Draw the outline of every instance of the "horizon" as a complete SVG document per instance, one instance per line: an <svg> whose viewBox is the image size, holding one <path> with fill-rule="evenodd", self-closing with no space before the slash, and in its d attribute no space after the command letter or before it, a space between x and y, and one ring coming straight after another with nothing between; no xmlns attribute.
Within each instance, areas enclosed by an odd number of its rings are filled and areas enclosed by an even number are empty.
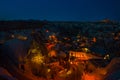
<svg viewBox="0 0 120 80"><path fill-rule="evenodd" d="M1 20L0 18L0 21L40 21L44 22L42 21L55 22L104 22L104 20L109 20L111 22L120 22L119 20L113 20L106 18L105 19L97 20L90 20L92 21L88 20L90 21L85 21L83 20L84 21L80 20L82 21L79 21L75 20L77 21L69 20L45 20L47 19L43 20L33 19L7 19Z"/></svg>

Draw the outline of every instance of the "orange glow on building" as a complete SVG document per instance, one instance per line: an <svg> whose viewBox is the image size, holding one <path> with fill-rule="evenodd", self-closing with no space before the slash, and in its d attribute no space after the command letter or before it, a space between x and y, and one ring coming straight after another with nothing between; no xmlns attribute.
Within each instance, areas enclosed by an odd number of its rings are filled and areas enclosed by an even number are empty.
<svg viewBox="0 0 120 80"><path fill-rule="evenodd" d="M93 74L89 74L91 73L86 74L84 73L82 77L82 80L102 80L100 76Z"/></svg>
<svg viewBox="0 0 120 80"><path fill-rule="evenodd" d="M70 58L71 56L75 57L80 60L84 60L95 59L102 59L102 57L99 57L85 52L81 52L71 51L69 53Z"/></svg>
<svg viewBox="0 0 120 80"><path fill-rule="evenodd" d="M73 56L82 60L88 60L88 55L87 57L86 53L82 52L78 52L70 51L69 55L72 56Z"/></svg>
<svg viewBox="0 0 120 80"><path fill-rule="evenodd" d="M93 41L94 42L98 41L97 40L94 36Z"/></svg>
<svg viewBox="0 0 120 80"><path fill-rule="evenodd" d="M54 57L56 57L56 52L57 51L53 50L49 52L49 56Z"/></svg>
<svg viewBox="0 0 120 80"><path fill-rule="evenodd" d="M54 48L55 44L48 44L47 46L47 50L51 50L52 48L53 46Z"/></svg>

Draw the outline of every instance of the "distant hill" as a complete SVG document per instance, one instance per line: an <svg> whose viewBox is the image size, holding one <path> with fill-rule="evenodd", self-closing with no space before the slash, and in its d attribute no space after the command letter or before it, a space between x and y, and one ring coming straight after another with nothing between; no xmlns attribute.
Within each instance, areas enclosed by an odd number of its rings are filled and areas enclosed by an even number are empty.
<svg viewBox="0 0 120 80"><path fill-rule="evenodd" d="M6 31L11 30L15 30L19 29L17 30L24 29L30 29L34 28L32 29L41 27L46 23L44 21L32 20L14 20L12 21L0 21L0 31Z"/></svg>

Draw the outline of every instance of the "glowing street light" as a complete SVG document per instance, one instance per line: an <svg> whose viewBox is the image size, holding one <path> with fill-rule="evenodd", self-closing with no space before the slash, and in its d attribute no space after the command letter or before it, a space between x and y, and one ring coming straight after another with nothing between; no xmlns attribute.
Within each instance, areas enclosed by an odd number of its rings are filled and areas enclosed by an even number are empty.
<svg viewBox="0 0 120 80"><path fill-rule="evenodd" d="M38 54L36 55L30 60L34 63L39 64L43 63L44 57L42 55Z"/></svg>

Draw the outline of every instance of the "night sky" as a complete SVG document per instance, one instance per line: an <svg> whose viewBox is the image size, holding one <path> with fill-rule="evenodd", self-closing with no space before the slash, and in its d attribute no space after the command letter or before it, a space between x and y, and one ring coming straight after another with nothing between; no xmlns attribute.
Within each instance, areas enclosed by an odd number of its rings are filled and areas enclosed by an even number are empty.
<svg viewBox="0 0 120 80"><path fill-rule="evenodd" d="M23 19L21 20L28 19L42 20L57 21L92 21L101 20L107 18L112 19L110 20L115 20L120 21L120 0L0 0L0 20L16 20Z"/></svg>

